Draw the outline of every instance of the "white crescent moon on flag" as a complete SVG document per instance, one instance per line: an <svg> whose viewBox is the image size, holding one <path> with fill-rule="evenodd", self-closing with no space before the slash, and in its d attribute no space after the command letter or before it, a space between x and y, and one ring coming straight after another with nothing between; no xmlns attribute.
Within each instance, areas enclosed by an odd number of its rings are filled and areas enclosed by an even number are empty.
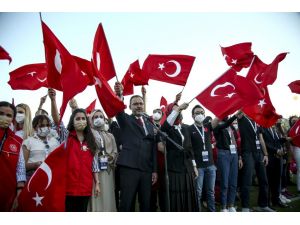
<svg viewBox="0 0 300 225"><path fill-rule="evenodd" d="M48 181L47 185L44 190L46 190L48 188L52 181L52 171L50 167L44 162L40 165L40 166L34 173L30 179L28 183L27 188L28 192L30 192L30 184L32 180L35 176L37 172L40 168L42 170L46 173L48 180Z"/></svg>
<svg viewBox="0 0 300 225"><path fill-rule="evenodd" d="M262 82L263 81L258 81L257 79L259 75L263 75L260 73L259 73L254 77L254 81L258 84L261 84Z"/></svg>
<svg viewBox="0 0 300 225"><path fill-rule="evenodd" d="M62 64L60 54L58 50L56 48L56 52L54 62L56 70L61 74L62 68Z"/></svg>
<svg viewBox="0 0 300 225"><path fill-rule="evenodd" d="M223 83L225 84L220 84L215 86L212 90L210 94L212 97L219 96L215 94L216 90L220 88L228 86L232 86L235 91L235 87L232 83L228 82ZM231 93L229 94L231 94L235 93L233 92Z"/></svg>
<svg viewBox="0 0 300 225"><path fill-rule="evenodd" d="M165 109L165 107L167 106L164 105L160 106L161 110Z"/></svg>
<svg viewBox="0 0 300 225"><path fill-rule="evenodd" d="M98 52L96 52L96 63L98 71L100 71L100 62L101 64L100 53Z"/></svg>
<svg viewBox="0 0 300 225"><path fill-rule="evenodd" d="M47 80L47 76L46 78L42 79L37 78L38 81L42 83L46 81Z"/></svg>
<svg viewBox="0 0 300 225"><path fill-rule="evenodd" d="M172 78L177 76L179 75L181 71L181 67L180 63L174 60L171 60L166 63L171 63L175 64L176 68L175 72L173 74L169 74L165 72L165 73L167 76Z"/></svg>

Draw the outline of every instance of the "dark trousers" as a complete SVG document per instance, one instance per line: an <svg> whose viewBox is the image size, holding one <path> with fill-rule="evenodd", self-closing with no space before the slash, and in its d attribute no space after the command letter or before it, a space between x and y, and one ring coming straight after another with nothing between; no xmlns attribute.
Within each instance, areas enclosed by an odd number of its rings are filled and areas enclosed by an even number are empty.
<svg viewBox="0 0 300 225"><path fill-rule="evenodd" d="M277 204L279 201L280 187L281 175L281 158L278 158L271 154L269 154L269 163L267 167L267 171L269 186L270 194L271 198L270 199L273 205Z"/></svg>
<svg viewBox="0 0 300 225"><path fill-rule="evenodd" d="M263 207L269 206L268 205L268 182L266 173L266 169L262 160L263 160L263 155L261 151L256 151L254 152L245 152L242 154L243 162L243 167L241 171L241 199L242 207L245 208L249 208L249 202L250 188L252 184L252 179L253 169L254 167L257 175L259 186L258 202L258 206Z"/></svg>
<svg viewBox="0 0 300 225"><path fill-rule="evenodd" d="M87 212L87 208L88 202L90 198L90 196L66 196L65 204L65 208L66 212Z"/></svg>
<svg viewBox="0 0 300 225"><path fill-rule="evenodd" d="M152 172L144 172L136 169L120 166L120 187L121 191L120 200L120 211L125 212L132 211L132 207L135 203L136 194L138 194L139 205L142 212L146 212L150 211L151 186L152 184Z"/></svg>
<svg viewBox="0 0 300 225"><path fill-rule="evenodd" d="M119 167L118 165L115 169L115 199L117 211L120 211L120 176Z"/></svg>

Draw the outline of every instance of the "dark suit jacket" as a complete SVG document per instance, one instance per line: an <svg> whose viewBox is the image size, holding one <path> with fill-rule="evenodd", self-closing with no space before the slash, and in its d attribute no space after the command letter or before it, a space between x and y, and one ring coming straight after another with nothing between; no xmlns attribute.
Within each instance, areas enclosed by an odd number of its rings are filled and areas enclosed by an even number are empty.
<svg viewBox="0 0 300 225"><path fill-rule="evenodd" d="M142 171L151 172L156 172L157 168L157 155L155 150L156 140L153 128L149 121L145 117L143 119L149 133L146 137L143 127L139 125L135 116L126 114L125 112L120 112L116 117L120 127L121 131L122 149L120 152L117 162L118 165L138 169Z"/></svg>
<svg viewBox="0 0 300 225"><path fill-rule="evenodd" d="M285 142L285 139L283 138L279 138L274 133L274 139L271 132L269 129L270 128L262 128L262 132L265 143L267 148L268 154L273 155L274 155L278 152L276 151L281 148L283 143Z"/></svg>
<svg viewBox="0 0 300 225"><path fill-rule="evenodd" d="M172 139L178 144L184 148L184 151L180 150L174 146L174 144L169 141L166 142L168 170L169 171L180 173L193 172L192 160L194 159L193 153L190 136L189 133L188 126L184 124L181 125L182 127L181 131L184 137L184 141L182 145L182 140L181 136L177 130L172 126L170 126L168 122L167 123L167 119L162 126L162 131L166 132L171 139Z"/></svg>

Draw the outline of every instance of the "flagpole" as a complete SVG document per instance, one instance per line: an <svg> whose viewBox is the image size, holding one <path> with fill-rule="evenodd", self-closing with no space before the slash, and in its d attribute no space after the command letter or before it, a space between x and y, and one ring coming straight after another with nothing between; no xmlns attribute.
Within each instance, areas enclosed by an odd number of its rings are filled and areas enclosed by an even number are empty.
<svg viewBox="0 0 300 225"><path fill-rule="evenodd" d="M200 92L197 96L201 94L213 83L225 74L230 70L233 69L231 67L228 69L222 74L211 83L201 92ZM193 99L188 102L189 105L196 97L193 98Z"/></svg>

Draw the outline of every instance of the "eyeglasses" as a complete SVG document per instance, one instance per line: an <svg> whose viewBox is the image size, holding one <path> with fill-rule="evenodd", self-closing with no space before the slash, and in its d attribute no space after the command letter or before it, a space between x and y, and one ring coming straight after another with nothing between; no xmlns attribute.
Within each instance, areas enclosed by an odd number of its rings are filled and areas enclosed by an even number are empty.
<svg viewBox="0 0 300 225"><path fill-rule="evenodd" d="M50 147L47 141L43 141L44 145L45 143L45 148L48 150Z"/></svg>

